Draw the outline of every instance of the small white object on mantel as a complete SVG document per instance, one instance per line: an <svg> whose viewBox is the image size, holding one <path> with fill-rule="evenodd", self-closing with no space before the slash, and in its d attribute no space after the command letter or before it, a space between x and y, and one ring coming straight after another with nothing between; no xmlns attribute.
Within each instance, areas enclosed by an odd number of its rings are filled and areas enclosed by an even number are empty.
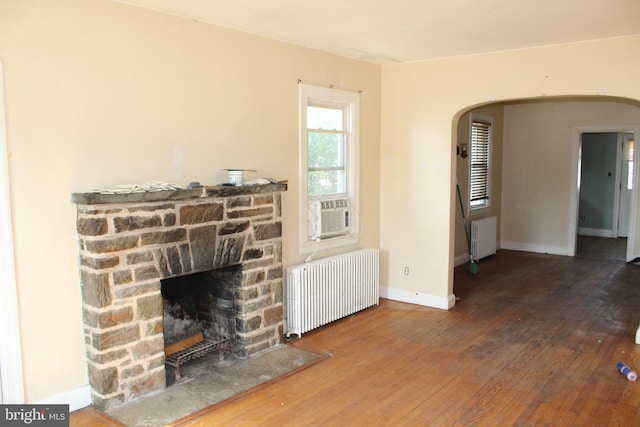
<svg viewBox="0 0 640 427"><path fill-rule="evenodd" d="M228 168L230 169L222 169L228 171L229 180L229 184L236 186L240 186L245 185L244 178L244 172L258 172L254 169L234 169Z"/></svg>

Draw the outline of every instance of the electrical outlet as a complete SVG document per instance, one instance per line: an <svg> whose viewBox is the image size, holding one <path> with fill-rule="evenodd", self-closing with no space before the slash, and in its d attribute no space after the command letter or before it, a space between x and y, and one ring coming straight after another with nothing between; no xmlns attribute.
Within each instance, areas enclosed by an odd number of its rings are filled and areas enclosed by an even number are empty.
<svg viewBox="0 0 640 427"><path fill-rule="evenodd" d="M407 266L405 266L403 272L405 276L408 276L409 274L409 267Z"/></svg>

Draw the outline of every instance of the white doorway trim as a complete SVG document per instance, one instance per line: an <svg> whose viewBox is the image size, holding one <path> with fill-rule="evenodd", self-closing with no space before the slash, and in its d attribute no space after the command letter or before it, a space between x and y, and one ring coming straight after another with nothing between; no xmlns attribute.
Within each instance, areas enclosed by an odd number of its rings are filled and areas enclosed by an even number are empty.
<svg viewBox="0 0 640 427"><path fill-rule="evenodd" d="M629 171L629 160L634 164L633 158L629 159L629 142L636 139L635 135L631 133L619 133L618 136L620 178L620 183L619 187L620 191L618 216L617 220L618 224L617 237L628 237L628 231L629 225L632 219L629 217L631 202L631 192L628 188L629 184L628 180L630 172L633 178L635 175L633 170ZM632 181L631 190L634 188Z"/></svg>
<svg viewBox="0 0 640 427"><path fill-rule="evenodd" d="M18 308L11 214L9 177L4 100L4 89L2 67L2 62L0 62L0 325L0 373L1 385L0 402L6 404L24 404L24 391Z"/></svg>
<svg viewBox="0 0 640 427"><path fill-rule="evenodd" d="M581 145L581 135L584 133L617 133L634 132L634 138L637 139L640 134L640 125L599 125L597 126L579 126L573 128L572 149L573 155L571 180L570 209L569 236L568 241L569 256L575 256L576 252L578 221L580 163ZM631 220L629 226L629 231L627 240L626 261L629 262L638 256L634 251L636 239L636 220L638 213L638 187L639 179L638 174L640 170L639 163L640 157L637 152L639 150L634 150L634 178L633 189L631 190L630 213Z"/></svg>

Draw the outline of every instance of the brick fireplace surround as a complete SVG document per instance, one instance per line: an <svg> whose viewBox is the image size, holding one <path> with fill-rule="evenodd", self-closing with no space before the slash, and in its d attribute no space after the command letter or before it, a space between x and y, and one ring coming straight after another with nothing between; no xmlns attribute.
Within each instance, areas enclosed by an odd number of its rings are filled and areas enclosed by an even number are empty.
<svg viewBox="0 0 640 427"><path fill-rule="evenodd" d="M71 199L77 206L77 227L79 243L85 341L89 379L94 407L102 410L114 408L130 400L166 388L164 357L163 310L160 280L240 264L242 268L242 282L235 295L237 315L235 336L231 337L232 351L241 358L281 343L283 330L283 288L281 194L288 187L282 183L255 186L212 186L195 189L122 194L75 193Z"/></svg>

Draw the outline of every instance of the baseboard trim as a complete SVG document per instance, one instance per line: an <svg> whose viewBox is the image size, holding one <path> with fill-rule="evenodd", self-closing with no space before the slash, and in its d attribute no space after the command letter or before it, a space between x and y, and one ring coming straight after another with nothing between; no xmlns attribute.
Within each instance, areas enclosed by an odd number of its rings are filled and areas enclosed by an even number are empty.
<svg viewBox="0 0 640 427"><path fill-rule="evenodd" d="M43 405L52 404L69 404L69 409L71 412L92 405L90 385L86 385L76 389L66 391L49 397L34 403Z"/></svg>
<svg viewBox="0 0 640 427"><path fill-rule="evenodd" d="M506 242L505 241L501 242L501 249L538 253L555 255L570 256L567 247L560 247L540 245L524 243L514 242Z"/></svg>
<svg viewBox="0 0 640 427"><path fill-rule="evenodd" d="M601 237L612 238L616 237L611 229L596 229L592 228L578 227L578 235L597 237Z"/></svg>
<svg viewBox="0 0 640 427"><path fill-rule="evenodd" d="M454 259L454 267L457 267L466 263L468 263L470 262L470 258L469 254L465 254L457 256Z"/></svg>
<svg viewBox="0 0 640 427"><path fill-rule="evenodd" d="M380 289L380 297L383 298L400 302L409 303L429 307L447 310L451 309L455 304L456 299L454 294L450 294L448 297L440 297L428 294L424 294L405 290L382 287Z"/></svg>

